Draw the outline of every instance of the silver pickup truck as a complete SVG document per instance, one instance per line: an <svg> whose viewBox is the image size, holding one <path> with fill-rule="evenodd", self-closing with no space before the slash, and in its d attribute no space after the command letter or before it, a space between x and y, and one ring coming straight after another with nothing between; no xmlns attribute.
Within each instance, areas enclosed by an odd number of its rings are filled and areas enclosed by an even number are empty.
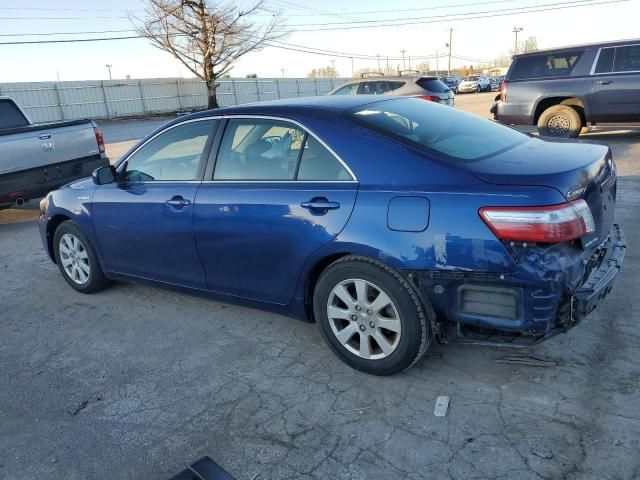
<svg viewBox="0 0 640 480"><path fill-rule="evenodd" d="M0 96L0 209L22 204L30 199L41 197L48 192L76 179L89 176L94 169L108 164L102 134L92 120L81 120L43 124L32 124L28 117L12 99Z"/></svg>

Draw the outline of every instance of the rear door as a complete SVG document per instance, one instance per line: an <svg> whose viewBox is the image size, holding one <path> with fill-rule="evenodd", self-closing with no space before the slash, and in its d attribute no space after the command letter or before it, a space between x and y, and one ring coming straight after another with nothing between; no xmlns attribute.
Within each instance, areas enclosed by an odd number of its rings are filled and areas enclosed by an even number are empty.
<svg viewBox="0 0 640 480"><path fill-rule="evenodd" d="M388 93L391 89L387 80L378 80L374 81L361 82L358 91L359 95L363 94L370 95L383 95Z"/></svg>
<svg viewBox="0 0 640 480"><path fill-rule="evenodd" d="M600 50L593 71L593 78L591 114L592 121L601 122L635 122L640 121L640 44L616 47L604 48Z"/></svg>
<svg viewBox="0 0 640 480"><path fill-rule="evenodd" d="M219 121L215 119L197 119L170 127L151 139L132 154L120 170L118 182L97 187L92 200L94 227L105 270L190 287L205 288L205 277L196 249L193 228L194 203L197 190L201 183L205 159Z"/></svg>
<svg viewBox="0 0 640 480"><path fill-rule="evenodd" d="M194 222L197 248L206 274L207 287L216 292L281 304L288 303L293 296L300 272L307 259L317 250L336 236L346 224L354 205L358 185L352 173L325 144L298 124L288 120L260 117L233 117L228 119L212 172L197 192Z"/></svg>

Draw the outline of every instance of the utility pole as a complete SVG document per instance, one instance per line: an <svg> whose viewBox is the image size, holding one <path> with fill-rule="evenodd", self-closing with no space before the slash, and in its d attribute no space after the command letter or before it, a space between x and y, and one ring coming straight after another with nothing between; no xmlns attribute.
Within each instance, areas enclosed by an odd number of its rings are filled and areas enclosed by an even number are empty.
<svg viewBox="0 0 640 480"><path fill-rule="evenodd" d="M411 69L411 58L409 54L408 59L408 67L410 71Z"/></svg>
<svg viewBox="0 0 640 480"><path fill-rule="evenodd" d="M332 65L333 74L334 73L336 73L335 64L336 61L335 60L331 60L330 62ZM337 75L336 76L337 78Z"/></svg>
<svg viewBox="0 0 640 480"><path fill-rule="evenodd" d="M518 33L522 31L523 31L523 27L514 27L513 30L513 34L514 32L515 36L514 55L517 55L518 51Z"/></svg>
<svg viewBox="0 0 640 480"><path fill-rule="evenodd" d="M286 77L285 76L285 69L283 68L280 69L281 71L282 78Z"/></svg>
<svg viewBox="0 0 640 480"><path fill-rule="evenodd" d="M405 60L405 54L406 50L401 50L403 62L403 70L406 69Z"/></svg>
<svg viewBox="0 0 640 480"><path fill-rule="evenodd" d="M381 71L380 62L380 55L378 52L376 55L377 59L378 71Z"/></svg>
<svg viewBox="0 0 640 480"><path fill-rule="evenodd" d="M435 58L436 62L436 76L439 77L439 71L438 56L438 52L436 49L436 54Z"/></svg>
<svg viewBox="0 0 640 480"><path fill-rule="evenodd" d="M451 73L451 63L452 43L452 36L453 28L449 28L449 42L447 45L449 49L448 56L448 74L450 77Z"/></svg>
<svg viewBox="0 0 640 480"><path fill-rule="evenodd" d="M351 57L350 56L351 62L352 77L353 79L355 74L354 67L354 59L355 58Z"/></svg>
<svg viewBox="0 0 640 480"><path fill-rule="evenodd" d="M107 64L105 66L108 70L109 78L111 81L112 77L111 72L112 64Z"/></svg>

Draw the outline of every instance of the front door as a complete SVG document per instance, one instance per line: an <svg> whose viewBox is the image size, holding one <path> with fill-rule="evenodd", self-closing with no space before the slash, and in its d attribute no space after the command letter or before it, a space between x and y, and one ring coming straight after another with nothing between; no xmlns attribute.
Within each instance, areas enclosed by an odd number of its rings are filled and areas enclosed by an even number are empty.
<svg viewBox="0 0 640 480"><path fill-rule="evenodd" d="M289 302L294 293L301 269L310 256L339 233L347 222L353 208L357 191L357 182L346 166L315 137L296 124L287 121L255 118L238 118L228 120L217 157L212 181L205 181L197 192L194 219L197 247L206 273L207 285L210 290L242 297L283 304Z"/></svg>
<svg viewBox="0 0 640 480"><path fill-rule="evenodd" d="M117 182L100 186L96 189L92 203L95 229L105 270L190 287L205 288L205 276L196 251L193 228L194 200L203 175L203 167L218 121L213 119L203 119L182 123L170 128L154 137L131 155L119 169Z"/></svg>

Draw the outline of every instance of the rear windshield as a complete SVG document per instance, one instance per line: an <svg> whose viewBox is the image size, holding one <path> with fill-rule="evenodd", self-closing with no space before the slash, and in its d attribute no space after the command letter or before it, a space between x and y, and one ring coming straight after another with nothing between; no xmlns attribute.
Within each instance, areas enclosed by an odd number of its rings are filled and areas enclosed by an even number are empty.
<svg viewBox="0 0 640 480"><path fill-rule="evenodd" d="M434 154L440 158L460 162L468 162L485 158L508 149L526 140L527 136L512 129L453 108L430 103L420 99L406 98L377 102L361 106L347 112L347 117L356 123L406 144Z"/></svg>
<svg viewBox="0 0 640 480"><path fill-rule="evenodd" d="M436 79L428 79L422 78L424 79L419 79L416 83L421 87L426 90L437 93L442 93L446 92L450 90L448 86L440 80Z"/></svg>
<svg viewBox="0 0 640 480"><path fill-rule="evenodd" d="M14 128L28 125L28 122L14 103L8 100L0 100L0 129Z"/></svg>
<svg viewBox="0 0 640 480"><path fill-rule="evenodd" d="M573 51L550 54L534 55L517 58L512 68L510 76L511 80L565 76L570 75L574 67L581 57L584 51L577 51Z"/></svg>

